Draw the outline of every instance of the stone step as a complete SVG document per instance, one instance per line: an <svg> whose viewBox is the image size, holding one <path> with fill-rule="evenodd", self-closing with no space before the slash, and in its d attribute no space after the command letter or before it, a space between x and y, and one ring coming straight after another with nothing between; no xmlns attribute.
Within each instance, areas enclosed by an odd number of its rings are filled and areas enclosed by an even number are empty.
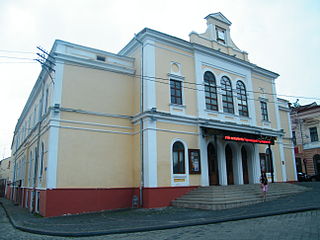
<svg viewBox="0 0 320 240"><path fill-rule="evenodd" d="M255 204L263 201L260 186L259 184L249 184L247 185L216 186L204 187L200 187L196 189L191 191L183 196L173 201L172 200L172 205L178 207L192 208L211 209L213 210L230 208L244 206L244 205ZM273 183L269 185L269 190L267 194L267 200L273 200L282 197L308 190L308 189L304 187L291 184L283 183Z"/></svg>

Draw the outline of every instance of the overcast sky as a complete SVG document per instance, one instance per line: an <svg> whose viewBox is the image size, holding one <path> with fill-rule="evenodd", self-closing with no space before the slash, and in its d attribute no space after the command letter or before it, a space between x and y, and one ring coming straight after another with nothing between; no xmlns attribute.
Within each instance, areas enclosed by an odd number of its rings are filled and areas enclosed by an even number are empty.
<svg viewBox="0 0 320 240"><path fill-rule="evenodd" d="M192 31L203 33L206 29L206 23L204 19L209 13L221 12L232 22L231 29L231 38L240 49L248 52L250 61L259 66L278 73L280 77L276 80L278 95L293 102L297 99L284 96L301 96L299 103L306 104L320 99L320 80L318 71L320 70L320 0L312 0L199 0L195 1L161 0L54 0L0 0L0 101L2 112L0 119L0 159L11 154L11 143L15 126L40 71L40 64L30 60L36 58L37 46L41 46L49 51L55 39L59 39L82 45L116 53L130 41L134 34L147 27L184 39L189 40L188 34Z"/></svg>

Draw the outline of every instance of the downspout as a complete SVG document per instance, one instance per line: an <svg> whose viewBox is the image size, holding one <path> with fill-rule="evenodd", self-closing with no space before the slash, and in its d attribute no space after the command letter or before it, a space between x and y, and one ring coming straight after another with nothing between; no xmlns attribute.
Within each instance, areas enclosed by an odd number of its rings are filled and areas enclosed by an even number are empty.
<svg viewBox="0 0 320 240"><path fill-rule="evenodd" d="M135 33L135 38L138 43L141 44L141 48L140 63L141 63L140 70L140 97L140 151L141 165L140 178L139 197L140 203L140 207L143 207L143 198L144 178L144 143L143 145L144 139L143 127L144 128L142 113L143 115L144 107L143 101L144 99L144 78L143 73L144 69L143 67L144 63L144 59L143 57L144 51L143 42L138 39L136 34Z"/></svg>

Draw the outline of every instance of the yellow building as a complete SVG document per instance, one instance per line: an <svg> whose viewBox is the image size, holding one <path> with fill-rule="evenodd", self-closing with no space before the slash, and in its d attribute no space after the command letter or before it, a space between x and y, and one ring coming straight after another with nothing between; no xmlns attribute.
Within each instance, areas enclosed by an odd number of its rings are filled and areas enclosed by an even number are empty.
<svg viewBox="0 0 320 240"><path fill-rule="evenodd" d="M145 27L117 54L107 52L57 40L52 48L16 126L12 149L16 171L14 182L21 180L20 190L21 194L20 204L45 216L123 208L138 204L144 207L155 207L168 206L171 201L195 187L213 185L248 184L258 182L261 170L266 171L271 179L278 182L295 181L295 164L290 139L288 103L276 97L275 80L279 75L249 62L247 53L236 47L230 36L230 21L220 13L207 15L207 31L202 34L191 32L189 42Z"/></svg>

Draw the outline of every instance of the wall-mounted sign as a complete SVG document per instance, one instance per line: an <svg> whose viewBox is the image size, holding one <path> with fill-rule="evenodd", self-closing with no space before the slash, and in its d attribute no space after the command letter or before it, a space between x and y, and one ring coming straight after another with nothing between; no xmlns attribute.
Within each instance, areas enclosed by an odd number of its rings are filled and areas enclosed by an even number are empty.
<svg viewBox="0 0 320 240"><path fill-rule="evenodd" d="M234 141L243 142L253 143L264 144L269 144L273 145L275 143L271 140L254 139L250 138L242 137L228 136L224 136L224 140Z"/></svg>
<svg viewBox="0 0 320 240"><path fill-rule="evenodd" d="M200 155L200 150L198 149L190 149L188 150L189 156L189 173L192 174L200 174L201 172Z"/></svg>

